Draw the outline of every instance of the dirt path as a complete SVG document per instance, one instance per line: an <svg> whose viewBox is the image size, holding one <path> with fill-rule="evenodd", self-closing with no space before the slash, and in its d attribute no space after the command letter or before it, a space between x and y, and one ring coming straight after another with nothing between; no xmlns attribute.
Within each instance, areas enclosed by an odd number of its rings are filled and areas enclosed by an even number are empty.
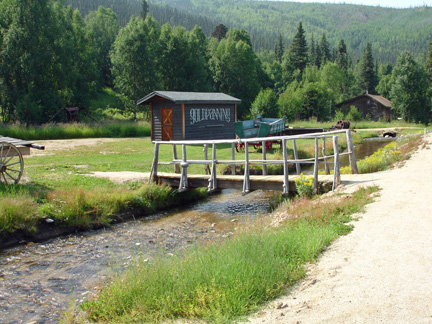
<svg viewBox="0 0 432 324"><path fill-rule="evenodd" d="M269 323L273 324L290 323L432 323L432 189L432 152L431 147L432 133L425 136L428 145L414 154L402 168L379 173L374 182L382 188L381 195L375 202L367 206L366 213L361 215L352 233L339 239L331 245L316 264L310 266L306 279L293 288L289 294L271 303L263 310L250 319L250 323Z"/></svg>

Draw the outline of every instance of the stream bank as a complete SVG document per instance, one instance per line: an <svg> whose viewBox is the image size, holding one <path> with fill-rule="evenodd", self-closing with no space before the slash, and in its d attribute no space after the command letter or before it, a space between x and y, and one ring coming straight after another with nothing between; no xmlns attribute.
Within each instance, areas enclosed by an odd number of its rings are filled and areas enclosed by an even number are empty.
<svg viewBox="0 0 432 324"><path fill-rule="evenodd" d="M57 323L62 312L66 310L69 304L79 303L101 283L112 274L120 271L138 256L150 260L155 254L162 253L166 256L196 243L220 239L232 235L239 223L249 221L266 212L273 193L257 191L243 197L239 191L223 190L221 194L216 194L204 200L190 205L185 208L178 208L158 213L145 218L132 220L114 225L109 228L100 229L48 240L41 243L30 242L26 245L17 246L0 252L0 316L2 323L13 324L25 324L31 322L39 324Z"/></svg>

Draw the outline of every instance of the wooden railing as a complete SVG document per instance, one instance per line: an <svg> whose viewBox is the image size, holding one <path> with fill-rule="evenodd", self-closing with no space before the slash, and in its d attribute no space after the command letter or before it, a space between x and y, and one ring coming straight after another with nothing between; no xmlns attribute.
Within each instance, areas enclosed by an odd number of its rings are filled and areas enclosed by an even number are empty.
<svg viewBox="0 0 432 324"><path fill-rule="evenodd" d="M267 175L267 165L276 164L283 164L283 194L288 194L289 188L289 180L288 163L294 163L296 166L296 173L301 174L301 164L305 164L310 163L314 165L313 176L313 188L316 192L318 188L318 167L319 163L324 163L326 174L330 174L329 165L333 164L334 173L333 186L333 191L340 182L340 164L339 160L341 155L349 155L351 173L358 173L353 147L354 148L350 130L338 130L336 131L288 136L278 136L229 140L197 140L175 141L154 141L155 146L154 151L154 158L150 176L150 180L157 180L158 165L174 165L177 172L181 172L179 190L182 191L188 189L188 167L193 164L200 164L205 165L206 172L210 172L208 190L213 191L217 189L217 177L216 166L219 164L231 165L232 169L232 174L235 174L235 165L244 165L243 193L250 192L250 165L262 165L263 175ZM313 158L301 159L298 156L296 140L307 139L314 140L315 154ZM267 160L266 155L266 147L265 143L269 141L276 142L280 142L282 147L283 156L283 160ZM187 158L187 145L199 145L204 146L204 160L193 160ZM232 160L217 160L217 144L231 144L232 150ZM172 145L173 149L173 160L168 162L159 162L159 151L160 145ZM250 160L249 155L249 143L257 143L262 144L262 160ZM340 135L345 135L347 142L347 152L343 153L339 153L338 144ZM244 144L244 152L245 156L244 160L235 160L236 146L239 144ZM331 139L333 146L333 155L325 155L327 139ZM288 159L287 146L287 141L292 141L294 159ZM182 158L178 160L176 145L182 146ZM212 149L212 159L208 160L208 148L210 145ZM322 151L320 157L319 146L320 139L322 142ZM333 158L333 162L328 161Z"/></svg>

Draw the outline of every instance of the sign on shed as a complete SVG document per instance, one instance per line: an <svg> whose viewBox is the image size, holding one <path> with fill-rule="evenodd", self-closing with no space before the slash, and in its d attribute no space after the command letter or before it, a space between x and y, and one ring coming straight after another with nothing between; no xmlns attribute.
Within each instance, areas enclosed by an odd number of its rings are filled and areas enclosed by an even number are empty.
<svg viewBox="0 0 432 324"><path fill-rule="evenodd" d="M241 104L241 100L225 94L221 93L187 92L161 91L155 91L137 101L137 105L150 105L151 125L151 139L164 141L179 140L222 139L231 139L235 138L234 128L237 112L237 104Z"/></svg>

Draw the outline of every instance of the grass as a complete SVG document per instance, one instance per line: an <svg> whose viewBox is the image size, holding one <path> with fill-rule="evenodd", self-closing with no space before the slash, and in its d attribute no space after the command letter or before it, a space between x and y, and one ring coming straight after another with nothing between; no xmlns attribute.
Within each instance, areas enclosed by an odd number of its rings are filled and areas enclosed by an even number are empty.
<svg viewBox="0 0 432 324"><path fill-rule="evenodd" d="M151 184L134 185L137 188L127 188L123 186L113 187L96 187L90 190L86 190L82 187L75 186L67 189L45 190L36 191L33 195L24 190L9 194L4 193L8 190L5 185L0 185L1 196L0 205L0 239L13 235L18 230L30 236L36 234L38 229L37 225L49 219L55 226L77 230L96 228L102 226L107 226L114 221L120 220L133 213L136 217L148 215L165 208L187 203L205 196L205 190L195 190L182 193L178 193L170 187Z"/></svg>
<svg viewBox="0 0 432 324"><path fill-rule="evenodd" d="M90 123L51 124L47 124L40 126L26 126L19 124L8 125L4 124L0 124L0 135L7 137L19 138L27 140L71 139L82 138L97 138L106 137L110 138L129 137L144 137L150 135L150 127L149 123L145 122L117 121L115 122L109 121L97 123L94 122Z"/></svg>
<svg viewBox="0 0 432 324"><path fill-rule="evenodd" d="M415 133L404 136L395 142L392 142L364 159L357 162L359 173L371 173L386 170L396 164L397 162L408 159L412 151L413 151L419 146L422 141L422 138L419 133ZM347 174L351 173L350 167L341 167L341 174Z"/></svg>
<svg viewBox="0 0 432 324"><path fill-rule="evenodd" d="M96 297L85 302L82 307L90 321L105 323L158 323L179 318L191 320L200 320L207 323L229 323L259 309L264 303L286 292L287 288L305 275L305 265L316 260L317 256L338 236L348 233L353 228L349 223L352 214L361 211L364 205L372 200L371 195L377 188L360 189L349 199L342 199L337 202L313 201L302 199L289 203L291 218L279 228L269 228L265 226L248 226L231 238L224 241L205 245L198 245L187 251L169 258L159 257L149 262L138 260L124 273L115 278Z"/></svg>
<svg viewBox="0 0 432 324"><path fill-rule="evenodd" d="M424 125L412 123L408 123L404 121L395 120L389 123L385 122L378 121L376 122L372 121L368 121L362 120L364 121L352 122L350 124L350 128L358 130L365 129L390 128L400 128L409 127L420 128L424 128ZM320 128L329 129L336 124L336 121L323 122L319 122L315 119L311 119L307 121L298 121L290 122L289 126L293 127Z"/></svg>

